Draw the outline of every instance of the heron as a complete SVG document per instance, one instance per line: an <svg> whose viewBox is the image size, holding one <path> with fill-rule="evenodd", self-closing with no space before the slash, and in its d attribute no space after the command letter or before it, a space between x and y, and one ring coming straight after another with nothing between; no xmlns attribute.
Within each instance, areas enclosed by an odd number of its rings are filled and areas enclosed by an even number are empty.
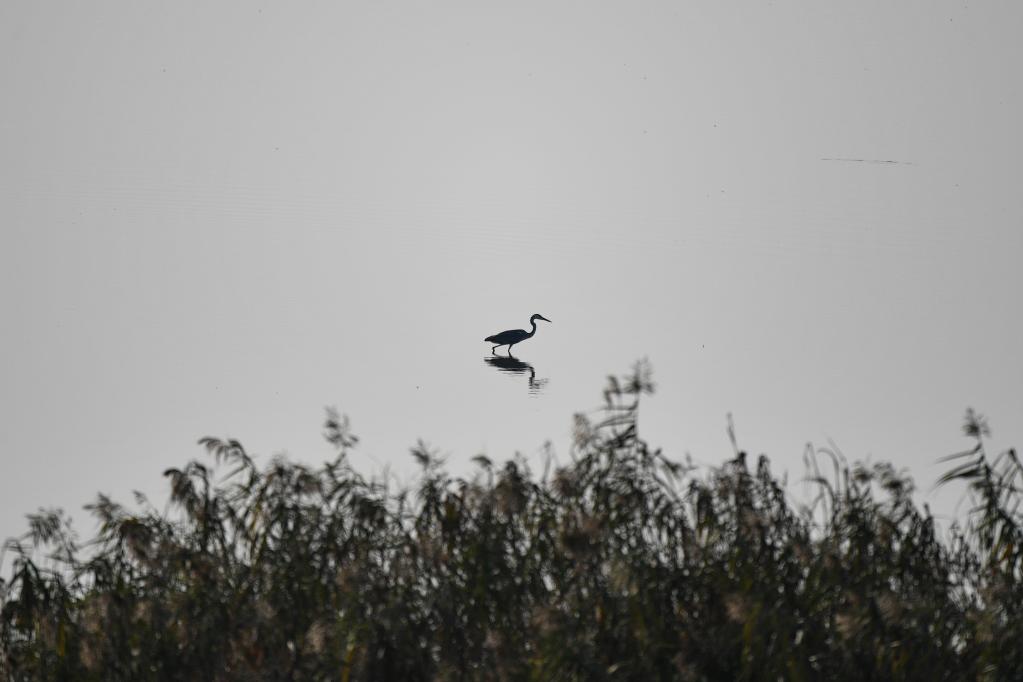
<svg viewBox="0 0 1023 682"><path fill-rule="evenodd" d="M536 331L536 320L539 319L551 323L551 321L539 314L533 314L530 319L532 327L531 331L527 332L521 329L507 330L485 338L484 341L495 344L492 349L492 353L496 355L496 348L506 345L508 346L508 356L511 356L512 347L516 344L532 337Z"/></svg>

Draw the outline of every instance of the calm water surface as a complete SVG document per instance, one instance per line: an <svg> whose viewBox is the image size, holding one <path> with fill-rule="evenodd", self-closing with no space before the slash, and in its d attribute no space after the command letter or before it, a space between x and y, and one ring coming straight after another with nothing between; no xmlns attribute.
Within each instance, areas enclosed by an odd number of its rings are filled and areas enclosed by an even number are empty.
<svg viewBox="0 0 1023 682"><path fill-rule="evenodd" d="M407 450L421 438L446 458L455 473L468 473L472 456L536 458L547 442L560 462L570 459L572 414L598 409L606 375L625 372L640 358L650 359L659 391L641 408L641 433L676 456L716 465L729 456L725 415L734 413L741 447L771 455L778 469L799 480L805 443L833 438L851 458L889 459L912 470L925 487L935 478L934 458L956 449L962 409L1017 404L1001 381L978 382L978 373L1020 372L999 363L999 348L967 365L976 337L941 314L947 305L968 309L961 283L935 275L907 274L906 263L931 258L951 265L958 257L932 238L911 246L894 227L878 240L879 205L848 207L827 193L806 205L795 195L765 214L758 198L720 205L710 198L685 211L557 211L496 216L488 207L366 206L353 213L326 199L307 199L294 214L304 220L284 228L288 216L229 196L215 223L182 224L177 231L140 229L137 220L153 211L151 196L129 194L119 213L94 234L65 233L58 243L23 234L24 248L49 255L27 278L39 287L39 304L14 311L24 335L15 339L20 361L9 370L7 449L25 453L16 485L4 488L5 534L21 529L20 514L41 505L78 506L100 490L126 500L134 488L162 497L161 470L203 455L194 441L204 435L237 437L265 461L278 452L313 463L331 455L319 432L323 407L333 405L349 416L361 441L352 458L361 469L407 481L416 473ZM505 329L527 328L533 312L555 320L514 348L514 359L492 354L483 337ZM918 181L906 168L868 170L904 174L887 179L909 194ZM79 254L96 240L118 249L83 261ZM831 164L835 192L857 172ZM60 271L80 284L57 288L47 274ZM57 209L38 206L41 222ZM994 416L995 429L1013 427ZM110 199L96 188L96 203Z"/></svg>
<svg viewBox="0 0 1023 682"><path fill-rule="evenodd" d="M577 6L546 4L541 14L510 4L500 11L332 2L298 13L284 6L211 6L199 23L187 7L165 2L158 15L122 5L11 3L0 65L0 325L0 538L21 531L23 512L54 504L76 511L99 490L126 501L136 489L163 500L163 470L203 455L195 440L206 435L236 437L264 462L279 452L313 464L332 455L321 434L324 405L346 413L361 441L351 457L361 470L408 480L416 473L408 449L422 438L462 476L477 453L537 461L547 442L558 461L569 461L573 413L599 408L605 377L648 357L659 390L641 406L640 433L672 455L715 465L731 455L725 415L733 413L741 447L766 454L796 483L806 442L838 444L850 459L890 460L912 471L925 492L936 477L935 458L961 449L960 421L967 405L989 415L998 448L1023 445L1022 289L1021 97L1017 12L941 4L924 23L917 12L895 4L881 12L855 2L821 14L777 3L739 10L725 3ZM491 358L485 335L525 327L534 312L555 320L514 350L515 361ZM884 40L877 27L915 41Z"/></svg>

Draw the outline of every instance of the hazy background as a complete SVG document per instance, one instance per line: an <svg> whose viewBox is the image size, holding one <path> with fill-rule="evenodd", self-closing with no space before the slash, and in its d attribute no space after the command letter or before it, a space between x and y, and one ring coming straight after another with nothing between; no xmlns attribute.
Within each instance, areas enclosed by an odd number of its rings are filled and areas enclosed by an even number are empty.
<svg viewBox="0 0 1023 682"><path fill-rule="evenodd" d="M934 459L967 445L958 430L967 405L991 417L995 447L1023 446L1021 337L1023 10L1018 3L880 2L463 3L51 2L5 0L0 8L0 538L25 530L22 513L53 504L75 511L101 490L127 501L133 488L162 495L162 469L202 455L194 440L203 435L234 436L265 458L280 452L314 463L330 454L320 435L324 405L337 405L363 440L353 460L368 473L388 466L401 479L414 471L407 448L423 437L464 472L472 455L538 457L545 439L566 459L573 412L597 407L605 376L648 356L660 388L642 413L641 429L672 454L715 465L730 455L724 415L734 412L740 444L799 479L804 444L833 438L850 458L869 457L909 468L926 493L941 469ZM515 351L548 383L532 394L525 375L506 375L483 363L485 335L525 325L533 312L554 320ZM959 491L922 497L950 513Z"/></svg>

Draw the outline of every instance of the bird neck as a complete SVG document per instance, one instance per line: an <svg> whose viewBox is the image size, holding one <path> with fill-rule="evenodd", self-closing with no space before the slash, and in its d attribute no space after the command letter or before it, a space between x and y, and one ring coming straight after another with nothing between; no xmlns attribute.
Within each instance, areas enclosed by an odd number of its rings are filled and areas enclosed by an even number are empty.
<svg viewBox="0 0 1023 682"><path fill-rule="evenodd" d="M531 324L531 330L529 334L529 336L530 336L534 335L537 328L536 321L533 319L530 320Z"/></svg>

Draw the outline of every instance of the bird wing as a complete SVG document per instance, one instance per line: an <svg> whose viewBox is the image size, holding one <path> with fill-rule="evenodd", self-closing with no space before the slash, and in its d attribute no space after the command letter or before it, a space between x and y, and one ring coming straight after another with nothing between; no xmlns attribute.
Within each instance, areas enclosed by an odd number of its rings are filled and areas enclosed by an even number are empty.
<svg viewBox="0 0 1023 682"><path fill-rule="evenodd" d="M520 329L515 330L507 330L486 338L485 341L501 344L513 342L520 340L527 335L525 331Z"/></svg>

